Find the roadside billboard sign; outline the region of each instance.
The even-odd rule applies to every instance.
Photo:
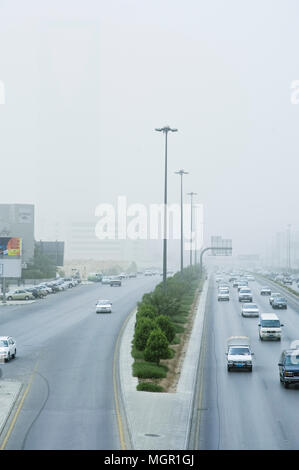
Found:
[[[0,237],[0,255],[3,256],[21,256],[22,246],[22,239],[18,237]]]

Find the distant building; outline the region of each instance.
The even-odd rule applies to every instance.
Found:
[[[28,262],[33,257],[34,253],[34,205],[30,204],[0,204],[0,237],[20,237],[22,240],[22,262]]]
[[[35,244],[36,248],[44,255],[51,259],[56,266],[63,266],[64,264],[64,242],[62,241],[36,241]]]

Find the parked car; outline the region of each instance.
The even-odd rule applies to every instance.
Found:
[[[259,309],[257,305],[253,303],[247,303],[242,305],[241,315],[244,317],[259,317]]]
[[[35,298],[31,292],[27,291],[24,289],[15,289],[17,290],[7,292],[6,294],[6,298],[8,301],[13,300],[30,300]],[[1,298],[3,298],[3,294],[1,294]]]
[[[281,334],[282,330],[281,329],[284,325],[280,323],[280,321],[276,314],[270,313],[264,313],[260,315],[260,320],[258,325],[259,329],[259,338],[262,340],[267,339],[272,340],[276,340],[280,341],[281,339]]]
[[[273,309],[287,309],[287,300],[283,297],[274,297],[274,298],[271,305]]]
[[[287,349],[282,351],[278,364],[279,368],[279,374],[280,382],[287,388],[292,384],[299,384],[299,350],[293,349]]]
[[[16,346],[16,341],[10,336],[0,336],[0,360],[6,362],[7,362],[11,359],[16,357],[16,351],[17,353]]]
[[[112,311],[112,302],[109,300],[103,300],[101,299],[97,301],[96,306],[96,313],[111,313]]]
[[[227,359],[227,371],[236,370],[245,370],[252,371],[252,357],[254,353],[251,351],[250,346],[249,338],[245,336],[233,336],[227,339],[227,353],[226,351]]]

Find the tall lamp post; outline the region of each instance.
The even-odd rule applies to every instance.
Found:
[[[180,170],[175,172],[175,174],[179,174],[181,177],[181,274],[183,274],[183,176],[184,174],[188,174],[188,172],[187,172],[182,169]]]
[[[190,247],[190,266],[192,266],[192,245],[193,227],[193,196],[197,195],[197,193],[193,192],[189,192],[191,193],[187,193],[187,195],[190,195],[191,199],[191,230]]]
[[[164,177],[165,181],[164,186],[164,226],[163,249],[163,287],[165,291],[166,289],[167,267],[167,142],[168,132],[177,132],[178,129],[172,128],[166,126],[162,128],[156,128],[155,130],[159,132],[163,132],[165,136],[165,173]]]

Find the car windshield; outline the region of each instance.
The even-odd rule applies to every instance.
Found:
[[[278,320],[262,320],[261,322],[261,326],[264,327],[280,327],[280,321]]]
[[[276,302],[286,302],[286,299],[282,297],[277,297],[273,300]]]
[[[240,291],[240,293],[251,293],[251,290],[249,289],[243,289],[243,287]]]
[[[248,304],[243,307],[246,309],[258,309],[258,308],[256,304]]]
[[[299,365],[299,354],[293,353],[295,354],[287,355],[285,358],[285,365]]]
[[[229,350],[229,354],[232,355],[246,355],[250,354],[250,352],[249,348],[245,347],[230,347]]]
[[[8,347],[8,342],[5,340],[0,340],[0,347]]]
[[[102,304],[107,305],[112,303],[108,300],[98,300],[98,304]]]

